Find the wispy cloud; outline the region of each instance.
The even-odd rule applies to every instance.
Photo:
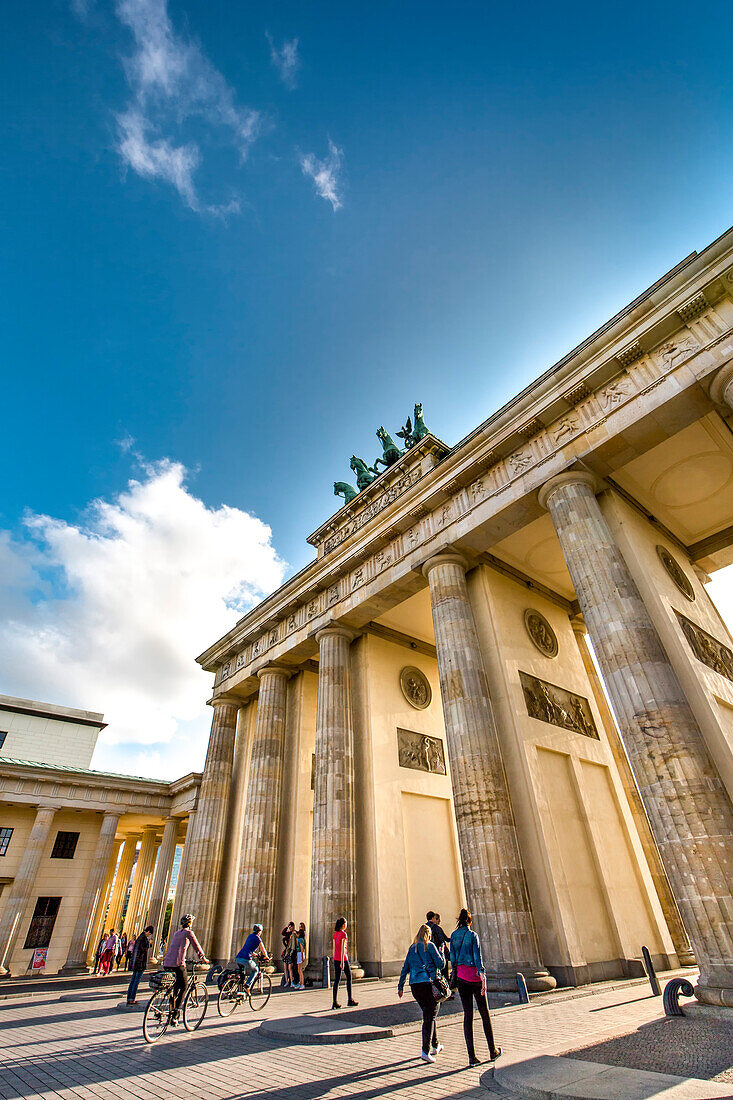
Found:
[[[269,44],[271,61],[284,85],[291,90],[295,88],[297,83],[297,74],[300,67],[300,59],[298,55],[298,38],[285,40],[280,47],[276,46],[269,30],[266,35]]]
[[[329,149],[327,157],[319,160],[313,153],[299,155],[302,172],[313,181],[317,194],[331,203],[333,210],[341,209],[342,203],[340,192],[341,186],[340,175],[343,156],[343,152],[329,139],[328,145]]]
[[[238,104],[233,91],[196,42],[174,28],[167,9],[167,0],[116,0],[117,18],[133,33],[134,51],[123,60],[132,100],[118,116],[118,151],[125,165],[145,179],[163,181],[174,187],[182,199],[191,209],[220,215],[240,208],[236,200],[223,204],[207,204],[201,201],[194,177],[202,159],[200,144],[186,136],[186,126],[193,119],[205,123],[205,130],[222,129],[243,162],[260,129],[261,116],[258,111]]]

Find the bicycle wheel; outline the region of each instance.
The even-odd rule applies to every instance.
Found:
[[[183,1002],[183,1021],[185,1029],[190,1032],[196,1030],[201,1024],[206,1014],[208,1003],[208,992],[204,982],[196,981],[188,989]]]
[[[272,984],[270,975],[260,971],[250,989],[250,1006],[253,1011],[261,1011],[266,1005],[271,997]]]
[[[146,1007],[143,1020],[143,1034],[146,1041],[151,1044],[157,1041],[165,1032],[169,1026],[171,1014],[171,997],[169,991],[164,989],[154,993],[150,999]]]
[[[224,1017],[229,1016],[240,1003],[240,998],[239,981],[237,977],[232,976],[224,983],[219,993],[217,1001],[217,1009],[220,1016]]]

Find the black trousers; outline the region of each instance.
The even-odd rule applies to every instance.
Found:
[[[343,964],[339,960],[334,960],[334,967],[333,1004],[336,1005],[338,990],[342,974],[343,974],[346,983],[348,1002],[353,1001],[352,990],[352,974],[349,960],[346,958]]]
[[[423,1012],[422,1036],[422,1053],[429,1053],[430,1045],[437,1048],[437,1031],[436,1020],[440,1004],[433,997],[432,982],[421,982],[410,985],[411,993]]]
[[[167,966],[165,970],[174,973],[175,979],[172,991],[174,1000],[173,1010],[176,1014],[180,1008],[180,1003],[187,984],[187,974],[184,966],[176,967]]]
[[[457,983],[464,1014],[464,1034],[469,1060],[474,1061],[476,1056],[473,1037],[473,1002],[475,1001],[482,1021],[484,1032],[489,1049],[490,1057],[494,1058],[496,1050],[486,995],[482,990],[481,982],[468,982],[458,977]]]

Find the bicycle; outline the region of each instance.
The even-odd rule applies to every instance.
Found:
[[[169,971],[160,971],[151,975],[149,981],[153,993],[146,1007],[143,1019],[143,1034],[146,1041],[151,1044],[161,1038],[171,1024],[174,1003],[173,994],[174,974]],[[181,1002],[182,1017],[185,1030],[191,1032],[198,1030],[206,1014],[208,1005],[208,993],[204,981],[197,978],[196,963],[187,962],[186,967],[189,977]]]
[[[236,971],[230,970],[221,975],[219,980],[220,990],[217,1001],[217,1010],[220,1016],[225,1017],[230,1015],[246,998],[252,1011],[258,1011],[263,1010],[270,998],[272,990],[272,983],[270,975],[265,973],[261,968],[251,985],[246,984],[249,977],[241,966]]]

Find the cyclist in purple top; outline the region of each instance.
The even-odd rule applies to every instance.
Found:
[[[209,963],[199,942],[191,929],[195,917],[191,914],[182,915],[180,922],[181,926],[171,938],[163,963],[164,969],[175,973],[175,980],[173,988],[174,1002],[171,1024],[177,1023],[181,998],[186,988],[185,959],[189,946],[193,948],[202,963]]]

